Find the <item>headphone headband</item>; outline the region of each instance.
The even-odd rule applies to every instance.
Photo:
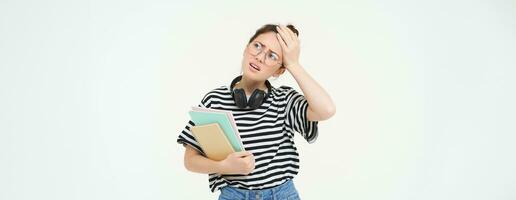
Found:
[[[241,108],[245,108],[245,107],[249,106],[254,109],[255,109],[261,105],[270,95],[272,91],[272,86],[268,80],[264,81],[267,88],[267,92],[262,91],[264,90],[258,89],[258,88],[253,91],[249,99],[248,103],[247,100],[245,92],[243,88],[233,89],[237,82],[238,82],[242,79],[242,75],[239,75],[231,82],[230,89],[231,94],[234,100],[236,105]]]
[[[230,85],[230,91],[233,91],[235,84],[239,82],[242,78],[242,75],[240,75],[233,79],[233,80]],[[265,84],[267,88],[266,96],[267,98],[270,94],[272,90],[272,88],[271,83],[267,80],[266,79]]]

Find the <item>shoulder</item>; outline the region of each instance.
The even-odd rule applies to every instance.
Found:
[[[204,102],[214,98],[226,98],[227,95],[231,95],[230,91],[228,86],[222,85],[223,86],[216,87],[211,89],[207,92],[204,94],[203,101]]]
[[[229,87],[225,85],[221,85],[223,86],[216,87],[210,90],[209,90],[207,94],[211,94],[215,93],[224,94],[229,93]]]
[[[280,85],[282,86],[276,87],[275,86],[274,90],[277,96],[286,96],[290,93],[295,91],[295,89],[289,86],[284,85]]]
[[[290,86],[282,85],[275,89],[276,96],[283,97],[288,99],[294,96],[303,95],[300,93],[294,88]]]

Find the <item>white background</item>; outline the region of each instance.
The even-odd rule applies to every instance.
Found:
[[[330,94],[337,106],[337,114],[329,120],[320,122],[318,140],[310,145],[300,137],[295,140],[302,158],[300,172],[294,180],[302,199],[393,199],[516,199],[515,121],[516,5],[515,1],[344,1],[309,3],[297,1],[261,1],[251,4],[236,2],[201,2],[179,3],[168,1],[21,1],[1,0],[0,9],[0,199],[217,199],[218,193],[209,192],[207,175],[188,172],[183,166],[183,147],[176,143],[177,136],[187,123],[189,107],[198,104],[205,93],[214,88],[228,83],[239,73],[244,46],[257,28],[266,23],[292,23],[300,30],[301,64]],[[276,86],[289,85],[301,91],[289,72],[271,83]]]

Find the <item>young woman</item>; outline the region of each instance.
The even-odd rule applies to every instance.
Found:
[[[232,111],[244,146],[246,151],[231,154],[221,161],[216,161],[205,158],[204,153],[190,131],[190,127],[196,125],[190,120],[176,141],[185,146],[184,164],[187,170],[194,172],[208,174],[209,186],[212,192],[221,190],[220,199],[299,199],[299,195],[292,181],[299,169],[299,161],[297,149],[294,143],[294,132],[299,133],[308,143],[313,143],[318,135],[318,122],[329,118],[334,115],[336,108],[330,97],[325,91],[303,68],[298,61],[300,50],[298,32],[292,24],[287,26],[268,24],[259,28],[249,41],[243,52],[242,69],[243,74],[235,78],[230,85],[226,85],[215,88],[205,95],[198,106]],[[287,86],[273,87],[268,80],[271,77],[278,77],[283,74],[287,70],[291,73],[305,95],[299,93],[291,87]]]

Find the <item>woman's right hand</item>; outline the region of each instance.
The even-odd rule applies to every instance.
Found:
[[[240,152],[235,152],[228,155],[224,160],[220,161],[221,168],[220,173],[223,174],[240,174],[247,175],[253,171],[255,167],[255,161],[254,157],[252,153],[247,151],[244,151]]]

